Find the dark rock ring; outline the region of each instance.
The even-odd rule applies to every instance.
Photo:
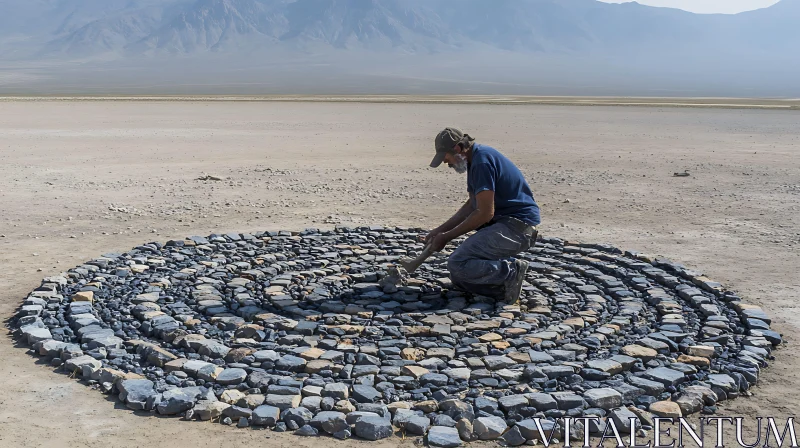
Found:
[[[372,227],[218,235],[142,245],[124,254],[107,254],[47,280],[31,293],[10,325],[19,337],[54,366],[114,395],[132,409],[247,426],[297,430],[299,435],[326,433],[342,439],[354,435],[372,440],[390,436],[394,425],[409,434],[426,435],[431,445],[456,446],[464,440],[501,438],[514,446],[539,437],[535,418],[546,428],[557,428],[564,417],[599,416],[589,430],[601,434],[610,419],[621,432],[649,426],[651,416],[678,417],[698,412],[714,413],[718,402],[747,393],[781,339],[764,312],[699,273],[669,261],[598,244],[580,244],[546,237],[520,256],[531,263],[519,305],[509,305],[452,289],[446,268],[446,251],[429,259],[411,276],[402,276],[394,266],[399,258],[421,252],[420,229]]]

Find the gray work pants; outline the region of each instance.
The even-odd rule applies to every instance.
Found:
[[[535,227],[523,225],[520,221],[501,220],[479,230],[460,245],[450,256],[448,262],[448,267],[453,285],[457,288],[476,294],[495,298],[502,297],[505,291],[505,282],[516,275],[516,269],[513,256],[528,249],[534,245],[538,234]]]

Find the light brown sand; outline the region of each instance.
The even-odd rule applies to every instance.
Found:
[[[465,179],[446,169],[428,169],[435,132],[447,125],[457,125],[509,155],[525,172],[543,209],[542,234],[610,244],[665,256],[703,272],[765,308],[775,319],[775,326],[791,342],[763,374],[752,398],[740,398],[724,406],[724,415],[768,416],[798,415],[800,379],[794,332],[800,330],[800,250],[800,114],[795,111],[639,107],[501,106],[496,105],[257,102],[60,102],[0,101],[0,317],[7,318],[42,277],[55,274],[102,253],[125,250],[144,242],[220,232],[332,227],[336,223],[435,226],[450,215],[465,195]],[[247,443],[269,446],[314,446],[322,442],[284,435],[136,415],[37,361],[4,336],[0,340],[0,446],[17,447],[104,446],[242,446]],[[326,445],[367,445],[363,442],[323,440]],[[194,180],[205,173],[226,178],[222,181]],[[377,446],[413,444],[394,438]],[[690,171],[689,178],[672,177],[674,171]]]

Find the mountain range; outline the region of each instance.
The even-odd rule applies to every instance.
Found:
[[[66,78],[89,67],[130,68],[193,66],[198,72],[219,72],[221,60],[227,68],[248,68],[268,60],[271,72],[286,72],[286,63],[296,68],[323,63],[333,72],[385,73],[387,64],[402,65],[391,73],[415,77],[429,69],[459,71],[459,67],[489,64],[510,70],[501,76],[506,81],[530,79],[530,69],[537,66],[537,76],[550,73],[554,79],[565,78],[558,71],[595,71],[594,81],[612,76],[615,71],[640,73],[656,80],[674,71],[678,79],[686,78],[696,69],[701,80],[711,71],[726,69],[734,81],[754,78],[759,68],[799,73],[800,37],[800,0],[783,0],[769,8],[732,15],[701,15],[674,9],[650,7],[636,3],[610,4],[592,0],[0,0],[0,63],[8,68],[0,70],[0,92],[58,75]],[[3,78],[17,81],[3,85]]]

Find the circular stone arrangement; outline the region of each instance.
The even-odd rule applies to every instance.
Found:
[[[599,416],[588,430],[597,435],[612,421],[621,433],[650,428],[652,416],[677,417],[699,412],[714,413],[717,402],[746,394],[780,341],[766,314],[697,272],[671,262],[603,245],[572,243],[555,238],[541,238],[535,247],[520,255],[531,263],[519,306],[453,290],[446,269],[449,246],[407,277],[393,267],[399,258],[420,253],[422,229],[371,227],[217,235],[141,245],[124,254],[108,254],[49,279],[30,294],[11,324],[19,338],[58,368],[119,399],[132,410],[295,432],[300,435],[330,434],[337,438],[358,437],[375,441],[395,433],[426,436],[430,446],[458,446],[462,441],[499,439],[514,446],[539,438],[537,420],[549,432],[565,417]],[[574,437],[582,437],[584,428],[573,423]]]

